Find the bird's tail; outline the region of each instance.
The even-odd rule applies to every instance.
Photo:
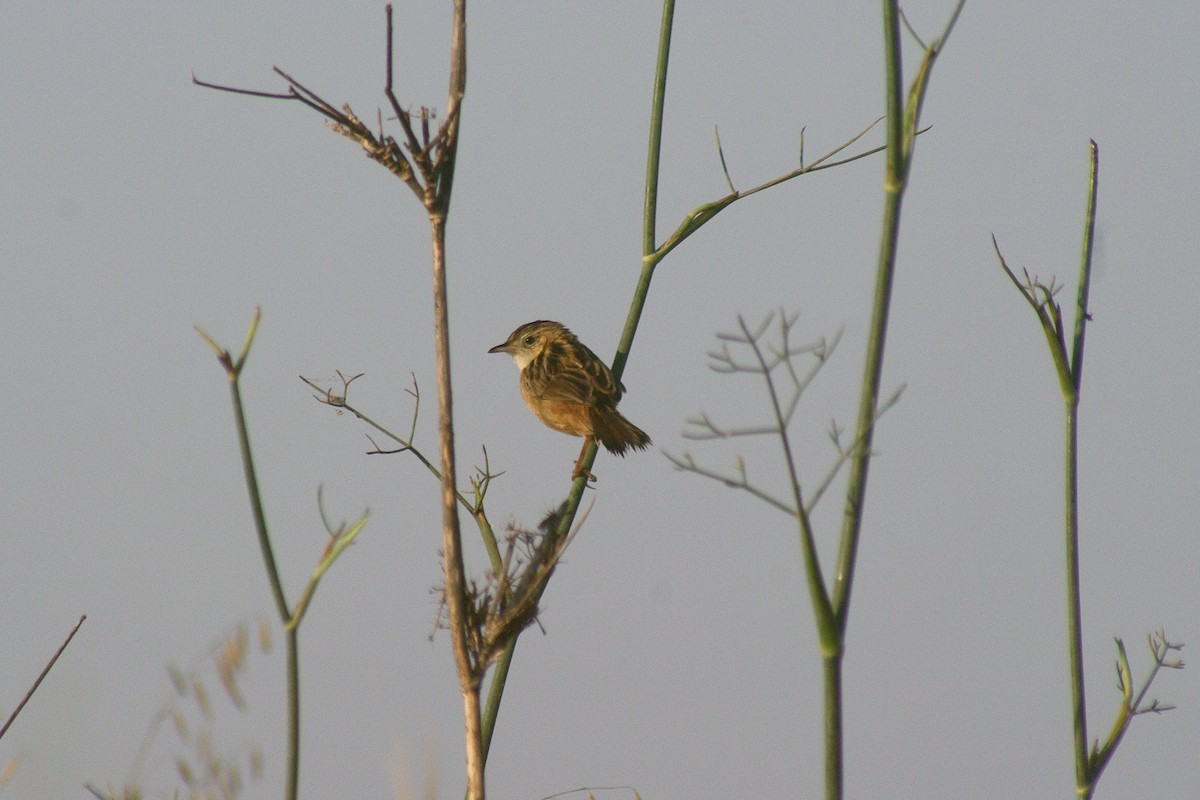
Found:
[[[630,422],[614,409],[592,409],[594,437],[611,453],[622,456],[630,449],[641,450],[647,448],[651,443],[650,436]]]

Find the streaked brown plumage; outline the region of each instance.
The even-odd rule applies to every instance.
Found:
[[[558,322],[539,320],[518,327],[504,343],[490,349],[491,353],[503,352],[511,355],[519,367],[521,394],[526,403],[539,419],[552,429],[586,438],[572,474],[573,479],[587,473],[580,468],[590,440],[595,439],[611,453],[623,456],[630,448],[640,450],[650,446],[650,437],[620,414],[616,408],[625,387],[614,379],[608,367],[568,329]]]

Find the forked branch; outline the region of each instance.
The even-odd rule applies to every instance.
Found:
[[[800,135],[799,167],[749,189],[740,191],[735,188],[727,166],[724,151],[718,134],[716,139],[719,159],[724,177],[731,190],[728,195],[700,205],[687,214],[670,236],[650,254],[643,257],[644,262],[656,263],[664,258],[667,254],[714,217],[736,201],[812,172],[844,165],[883,151],[885,146],[875,147],[845,158],[832,160],[839,154],[854,144],[881,121],[882,117],[875,120],[849,139],[808,164],[804,164],[803,141],[803,128]]]
[[[772,420],[763,424],[740,427],[720,426],[705,412],[686,421],[685,438],[705,440],[768,435],[779,437],[787,460],[788,476],[792,489],[792,502],[787,502],[749,481],[745,460],[738,455],[732,475],[699,465],[690,453],[677,456],[667,453],[667,458],[679,469],[695,473],[749,493],[792,517],[807,517],[844,464],[852,458],[862,444],[861,438],[845,447],[840,440],[841,430],[835,425],[831,425],[830,436],[838,455],[810,498],[804,502],[797,467],[793,459],[789,428],[801,398],[833,353],[842,335],[841,329],[829,340],[822,338],[803,344],[792,343],[792,333],[798,314],[778,313],[778,341],[766,341],[764,337],[777,317],[773,312],[753,328],[739,315],[737,333],[718,333],[721,349],[709,353],[711,370],[725,374],[743,373],[760,376],[766,385]],[[878,407],[876,420],[899,399],[902,385]],[[749,349],[751,358],[744,361],[730,349],[730,344]],[[807,357],[812,361],[805,368],[797,367],[797,358]]]
[[[434,132],[429,123],[436,118],[436,112],[425,106],[414,112],[402,109],[393,89],[393,13],[390,3],[386,7],[387,31],[385,95],[403,133],[403,145],[384,131],[382,112],[376,112],[376,129],[372,130],[353,111],[348,103],[339,109],[277,66],[272,69],[288,85],[285,92],[274,92],[242,88],[202,81],[193,74],[194,85],[219,91],[261,98],[297,101],[324,116],[332,130],[357,142],[368,156],[401,179],[427,208],[444,207],[448,196],[448,181],[443,192],[443,180],[451,172],[457,140],[458,119],[462,92],[452,89],[444,119]],[[413,125],[414,121],[420,122],[421,133],[419,137]]]
[[[334,390],[304,376],[299,376],[304,383],[317,392],[315,400],[340,411],[348,412],[400,446],[389,449],[380,446],[368,433],[367,438],[373,449],[367,451],[367,455],[387,455],[410,452],[439,482],[442,477],[441,471],[415,443],[417,424],[421,402],[421,393],[415,374],[411,376],[412,386],[404,391],[415,400],[408,432],[404,435],[395,433],[349,402],[350,385],[364,375],[360,373],[350,376],[336,371],[342,388]],[[491,471],[486,447],[482,449],[483,467],[476,466],[475,474],[471,476],[471,497],[457,489],[455,495],[459,504],[475,521],[491,560],[493,570],[501,569],[501,557],[496,538],[486,512],[484,503],[491,481],[504,473]]]
[[[1132,675],[1123,641],[1117,637],[1118,660],[1116,665],[1118,686],[1122,694],[1122,701],[1109,736],[1102,747],[1098,741],[1093,742],[1089,758],[1089,770],[1090,784],[1093,788],[1135,717],[1147,713],[1161,713],[1174,709],[1173,705],[1162,704],[1156,699],[1146,700],[1150,687],[1162,669],[1183,669],[1184,663],[1176,654],[1183,649],[1183,644],[1170,641],[1166,637],[1165,631],[1160,629],[1146,638],[1154,665],[1140,688],[1135,692],[1132,683]]]

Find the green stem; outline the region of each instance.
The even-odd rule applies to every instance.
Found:
[[[835,655],[823,655],[824,702],[825,710],[825,783],[827,800],[839,800],[842,796],[843,775],[842,730],[842,702],[841,691],[842,676],[841,672],[842,652],[838,651]]]
[[[835,619],[834,630],[822,639],[826,673],[826,795],[832,800],[843,797],[842,766],[840,666],[848,620],[850,598],[863,515],[875,423],[879,412],[879,395],[897,253],[902,202],[908,179],[919,124],[920,112],[934,61],[954,25],[964,3],[959,0],[941,36],[926,47],[920,67],[905,100],[902,88],[903,69],[900,42],[900,14],[897,0],[884,0],[882,7],[885,63],[886,159],[884,187],[884,206],[875,287],[859,405],[838,557],[833,581],[831,604]]]
[[[1082,247],[1079,282],[1075,313],[1072,357],[1071,362],[1072,384],[1078,389],[1081,385],[1085,332],[1088,319],[1088,302],[1098,191],[1098,146],[1095,140],[1090,140],[1090,164],[1089,191],[1085,217],[1085,226]]]
[[[907,170],[904,148],[904,112],[901,82],[902,68],[899,38],[899,12],[895,0],[883,0],[883,11],[886,79],[886,114],[887,152],[884,187],[884,209],[871,319],[855,435],[856,447],[851,462],[840,547],[833,587],[833,605],[840,633],[845,631],[869,468],[874,422],[876,418],[899,230],[900,213]]]
[[[1089,292],[1098,186],[1098,147],[1093,140],[1090,144],[1090,176],[1075,314],[1071,362],[1059,367],[1066,411],[1065,485],[1064,489],[1068,635],[1077,795],[1085,800],[1092,797],[1098,772],[1093,772],[1088,746],[1081,612],[1081,592],[1079,566],[1077,440],[1085,332],[1088,319],[1087,305]]]
[[[238,369],[230,374],[231,396],[239,445],[255,528],[276,608],[282,622],[286,624],[291,619],[291,614],[279,574],[270,539],[255,469],[240,390],[240,369],[243,362],[238,364]]]
[[[643,238],[643,266],[612,366],[613,375],[619,380],[624,368],[644,305],[657,261],[654,257],[655,220],[664,99],[674,6],[674,0],[664,0],[664,5],[651,115],[650,140],[647,170]],[[481,717],[481,738],[483,759],[487,758],[502,699],[507,676],[514,656],[518,639],[514,638],[508,644],[494,670]],[[572,483],[563,516],[554,535],[560,539],[568,535],[586,487],[586,478],[582,477]],[[585,456],[583,469],[590,469],[598,452],[594,442]],[[538,594],[539,600],[546,584]]]
[[[288,627],[292,615],[287,602],[274,555],[255,469],[240,389],[240,377],[249,349],[258,317],[256,313],[255,321],[242,353],[235,365],[227,352],[221,358],[230,380],[231,396],[240,452],[258,540],[278,614],[285,628],[287,668],[287,750],[285,780],[285,800],[297,800],[300,747],[300,699],[298,642],[296,629]]]
[[[508,674],[516,648],[518,637],[513,637],[509,642],[493,670],[486,700],[482,713],[482,748],[485,761],[490,751],[490,747]]]
[[[294,800],[298,797],[299,758],[300,750],[300,699],[299,676],[298,629],[294,627],[285,631],[287,670],[287,689],[288,721],[285,799]]]
[[[897,249],[902,201],[907,185],[916,138],[919,132],[920,112],[934,65],[963,8],[965,0],[959,0],[940,36],[929,43],[905,102],[902,91],[902,60],[899,39],[900,12],[896,0],[883,0],[885,66],[887,155],[884,188],[884,208],[875,291],[856,429],[856,451],[852,459],[838,560],[833,589],[833,603],[841,630],[845,630],[872,446],[874,420],[878,417],[879,391]]]
[[[612,365],[614,378],[620,380],[642,315],[655,269],[663,254],[657,254],[656,235],[657,203],[666,88],[671,40],[673,28],[674,0],[664,0],[653,90],[647,158],[643,218],[642,267]],[[585,464],[590,468],[596,449],[594,445]]]
[[[1067,610],[1069,653],[1077,793],[1080,798],[1090,798],[1092,793],[1087,744],[1087,723],[1082,645],[1081,611],[1079,568],[1077,496],[1077,445],[1078,395],[1067,396],[1065,464],[1065,552],[1068,595]]]
[[[620,380],[641,318],[655,269],[663,254],[657,253],[655,244],[658,184],[666,87],[675,2],[671,0],[664,0],[652,101],[645,187],[643,222],[643,252],[642,267],[611,368],[614,378]],[[567,507],[557,530],[557,536],[565,536],[570,529],[586,486],[586,478],[582,476],[574,481],[568,496]],[[593,441],[581,465],[586,472],[593,465],[598,448]]]
[[[891,188],[892,173],[889,168],[883,219],[883,233],[881,241],[869,337],[855,434],[856,450],[851,461],[841,541],[833,587],[833,606],[838,619],[838,630],[844,633],[847,623],[851,590],[862,518],[878,402],[892,286],[894,277],[896,246],[898,237],[901,200],[900,185]]]
[[[657,199],[666,87],[671,39],[673,27],[674,0],[664,0],[653,90],[645,187],[643,226],[643,257],[650,256],[656,251],[656,227]]]

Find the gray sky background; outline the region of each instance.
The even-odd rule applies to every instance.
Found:
[[[328,99],[373,120],[383,85],[383,3],[196,3],[11,3],[0,36],[0,261],[0,370],[7,382],[0,433],[1,710],[13,707],[81,612],[90,619],[0,746],[0,763],[21,759],[4,798],[86,798],[82,784],[139,780],[158,798],[173,793],[173,734],[165,729],[142,770],[129,774],[145,730],[172,693],[164,664],[195,665],[220,695],[204,654],[230,627],[274,613],[245,497],[225,378],[193,324],[237,347],[257,304],[264,317],[243,385],[285,588],[295,598],[325,543],[315,490],[338,520],[372,509],[369,527],[323,582],[302,631],[304,797],[389,797],[432,780],[442,798],[462,793],[461,707],[447,637],[430,638],[440,571],[436,483],[411,456],[365,456],[364,426],[317,404],[296,377],[365,372],[352,399],[380,420],[407,428],[410,373],[425,391],[418,442],[436,452],[427,222],[408,190],[301,106],[198,90],[189,77],[278,91],[276,64]],[[1195,3],[969,2],[934,74],[905,209],[884,386],[908,388],[879,428],[845,662],[848,797],[1071,797],[1072,785],[1061,538],[1061,401],[1040,329],[990,251],[993,232],[1011,265],[1075,286],[1090,137],[1101,145],[1099,217],[1080,435],[1085,649],[1093,737],[1106,735],[1116,703],[1113,636],[1125,637],[1139,681],[1150,664],[1143,638],[1156,628],[1200,648],[1200,546],[1197,531],[1200,187]],[[492,796],[538,798],[582,786],[633,786],[644,798],[816,796],[821,786],[820,662],[793,526],[753,497],[672,469],[663,450],[727,469],[739,452],[763,486],[783,486],[775,442],[696,443],[681,438],[684,419],[702,410],[730,425],[766,419],[762,385],[707,369],[715,334],[781,307],[799,313],[799,338],[846,333],[793,423],[810,486],[832,459],[826,428],[853,422],[881,212],[881,158],[806,177],[734,205],[660,266],[626,373],[623,412],[652,435],[657,449],[620,461],[601,453],[594,510],[545,597],[542,624],[520,644],[489,765]],[[449,241],[459,464],[479,463],[481,444],[504,474],[488,495],[492,521],[532,523],[565,493],[578,442],[543,428],[521,404],[512,360],[485,352],[523,321],[557,318],[606,358],[613,351],[638,272],[647,111],[660,8],[651,2],[475,4],[469,9],[469,79]],[[883,109],[878,3],[681,3],[677,9],[662,172],[661,236],[689,210],[726,192],[712,136],[718,124],[733,182],[745,189],[793,168],[802,125],[810,160],[855,134]],[[1162,675],[1152,694],[1180,708],[1137,721],[1102,781],[1100,797],[1182,798],[1200,796],[1200,690],[1192,668]],[[277,797],[282,786],[283,658],[277,647],[249,664],[246,715],[223,713],[215,729],[222,752],[262,745],[266,775],[245,796]],[[398,4],[396,90],[404,104],[445,105],[448,3]],[[949,1],[905,4],[916,30],[933,37],[952,8]],[[816,514],[827,565],[835,552],[838,492]]]

